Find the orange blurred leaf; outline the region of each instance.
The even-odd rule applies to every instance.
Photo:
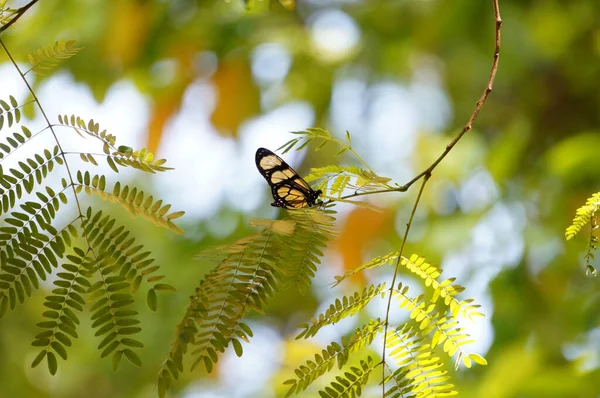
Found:
[[[358,207],[349,214],[338,238],[338,248],[342,257],[344,271],[353,269],[362,264],[364,249],[371,242],[376,240],[389,231],[393,214],[391,210],[384,210],[380,212],[376,212],[363,208]],[[361,286],[365,284],[364,273],[358,273],[352,277],[353,281]]]
[[[217,101],[215,109],[211,117],[211,121],[215,127],[223,133],[232,136],[236,136],[238,127],[243,121],[256,114],[259,110],[259,94],[257,88],[253,82],[249,63],[246,59],[239,57],[231,57],[222,59],[213,78],[213,82],[216,88],[217,94]]]

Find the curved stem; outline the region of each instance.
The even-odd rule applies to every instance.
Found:
[[[502,22],[499,9],[499,0],[492,0],[495,19],[495,46],[492,65],[486,88],[477,102],[475,108],[464,127],[459,133],[446,147],[444,151],[430,166],[404,185],[395,190],[400,191],[405,191],[417,181],[423,178],[423,182],[420,189],[407,225],[394,272],[390,294],[388,298],[384,330],[384,337],[382,355],[382,362],[386,363],[385,352],[386,354],[387,332],[389,324],[389,317],[392,295],[402,257],[402,254],[409,231],[424,188],[433,171],[466,133],[472,129],[473,124],[492,90],[498,66],[501,41],[501,30]],[[385,365],[382,369],[382,388],[383,396],[385,396]]]
[[[390,286],[385,319],[384,326],[383,345],[382,360],[385,364],[385,359],[387,338],[387,334],[389,323],[389,317],[393,292],[402,258],[402,256],[405,244],[407,238],[423,191],[426,184],[430,177],[430,174],[426,174],[424,178],[413,207],[411,214],[407,223],[401,246],[394,270],[391,286]],[[385,381],[385,366],[382,369],[382,381]],[[385,396],[385,382],[382,382],[383,396]]]

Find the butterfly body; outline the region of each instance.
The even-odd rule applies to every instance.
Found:
[[[317,204],[317,200],[322,191],[320,190],[315,191],[282,159],[270,150],[263,148],[259,148],[256,153],[255,159],[257,168],[261,174],[267,181],[271,188],[274,201],[271,205],[275,207],[294,209],[313,206]]]

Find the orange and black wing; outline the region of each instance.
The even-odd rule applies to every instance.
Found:
[[[271,188],[274,199],[272,206],[277,207],[291,208],[292,209],[316,205],[318,196],[322,193],[320,190],[314,191],[285,161],[268,149],[263,148],[259,148],[256,153],[256,164],[259,171],[267,181]]]

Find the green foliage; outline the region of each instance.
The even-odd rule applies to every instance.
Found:
[[[4,126],[6,120],[8,127],[12,127],[13,123],[19,123],[21,119],[21,111],[18,103],[16,99],[11,95],[9,97],[9,101],[0,100],[0,131]]]
[[[353,148],[351,144],[351,135],[346,131],[346,140],[345,142],[336,138],[327,130],[320,128],[310,128],[305,131],[291,132],[300,136],[289,141],[278,149],[284,149],[283,154],[293,149],[300,150],[315,140],[318,144],[315,150],[319,150],[328,143],[333,143],[339,146],[340,150],[334,155],[338,156],[346,152],[352,153],[357,160],[364,166],[364,169],[354,165],[346,166],[332,165],[312,169],[309,175],[305,177],[305,181],[311,181],[320,180],[315,189],[320,189],[339,200],[346,189],[352,190],[355,193],[364,193],[376,190],[396,190],[398,186],[394,187],[388,184],[391,180],[390,178],[378,176]]]
[[[588,249],[585,256],[586,264],[586,274],[589,276],[596,276],[597,272],[595,268],[591,263],[594,259],[594,253],[597,248],[598,237],[594,233],[598,228],[597,221],[598,211],[600,208],[600,192],[597,192],[587,199],[585,204],[576,210],[576,214],[571,225],[566,229],[565,234],[566,240],[569,240],[579,233],[584,226],[589,223],[590,225],[590,232],[588,240]]]
[[[565,234],[566,239],[569,240],[573,238],[581,229],[593,219],[597,217],[598,210],[600,209],[600,192],[599,191],[586,200],[586,204],[576,210],[576,215],[573,220],[572,224],[566,229]]]
[[[284,276],[284,287],[297,287],[301,294],[305,294],[317,269],[317,265],[321,263],[320,258],[324,254],[320,251],[327,246],[326,242],[335,235],[333,224],[335,220],[331,215],[332,211],[319,212],[312,209],[305,209],[288,211],[289,219],[294,225],[294,230],[291,235],[287,235],[283,242],[285,250],[281,260],[281,269]]]
[[[405,266],[410,272],[420,277],[424,282],[425,286],[432,288],[433,292],[431,303],[436,303],[440,297],[444,300],[445,306],[449,307],[450,312],[455,319],[458,315],[473,320],[473,317],[480,317],[484,316],[482,313],[473,311],[481,307],[472,303],[474,299],[468,299],[459,301],[454,297],[465,290],[463,286],[453,284],[456,278],[450,278],[440,282],[436,279],[441,275],[442,270],[426,262],[424,258],[414,254],[408,259],[403,257],[401,261],[401,265]]]
[[[100,131],[100,126],[92,118],[86,123],[83,119],[78,116],[58,115],[59,122],[56,126],[72,127],[75,132],[81,136],[87,135],[99,140],[102,142],[102,149],[108,165],[118,174],[118,166],[125,167],[131,167],[146,172],[152,173],[166,171],[172,169],[162,165],[167,161],[164,159],[159,159],[155,160],[153,154],[144,149],[136,150],[126,146],[116,146],[116,137],[105,130]],[[94,155],[87,153],[81,153],[80,157],[84,162],[88,162],[96,166],[98,165]]]
[[[211,372],[220,355],[231,345],[239,356],[243,354],[240,340],[248,341],[253,332],[241,320],[251,309],[260,312],[280,287],[296,287],[304,294],[323,257],[322,249],[331,237],[335,236],[333,212],[325,207],[289,210],[284,220],[253,220],[253,225],[263,229],[260,233],[204,253],[202,257],[219,263],[202,281],[193,296],[184,317],[177,327],[176,339],[158,374],[158,393],[162,398],[183,370],[184,357],[190,349],[193,359],[192,370],[202,362],[207,372]],[[371,260],[336,279],[336,286],[353,274],[391,263],[398,263],[420,278],[431,293],[412,298],[401,282],[396,289],[391,289],[391,295],[401,299],[400,307],[410,311],[410,322],[389,333],[386,347],[392,351],[391,356],[399,362],[399,370],[390,373],[383,383],[395,384],[385,396],[439,396],[455,394],[446,372],[438,369],[443,365],[431,352],[439,345],[450,357],[458,353],[457,360],[470,367],[473,361],[484,365],[485,360],[477,355],[464,353],[460,347],[472,341],[459,325],[458,316],[471,319],[481,315],[472,299],[460,300],[456,296],[465,289],[454,283],[455,278],[439,281],[441,270],[416,255],[407,258],[401,257],[398,251]],[[295,378],[287,380],[284,384],[290,386],[286,396],[302,392],[318,379],[337,367],[346,372],[335,377],[329,386],[319,392],[322,397],[359,397],[372,369],[380,365],[388,366],[385,360],[376,365],[371,358],[360,361],[360,367],[347,367],[350,356],[371,344],[376,335],[388,326],[385,321],[371,319],[340,344],[332,342],[304,364],[295,369]],[[388,292],[384,283],[336,299],[325,312],[298,326],[301,330],[296,339],[313,337],[325,326],[334,324],[358,313],[373,299]],[[400,190],[387,185],[389,180],[353,166],[328,166],[313,173],[313,179],[335,174],[330,191],[340,196],[342,191],[349,187],[366,192],[372,189]],[[311,129],[282,147],[287,151],[295,147],[302,148],[314,139],[322,139],[321,145],[335,140],[346,151],[353,151],[348,133],[346,143],[340,142],[323,129]],[[85,186],[95,178],[83,176]],[[404,351],[397,347],[403,343]],[[357,182],[352,184],[349,175]]]
[[[367,360],[360,360],[360,367],[351,366],[349,371],[344,372],[344,376],[336,376],[334,381],[332,381],[330,385],[323,390],[319,391],[319,396],[323,398],[352,398],[361,396],[363,387],[367,384],[370,375],[381,363],[376,364],[371,357],[367,357]]]
[[[334,342],[329,345],[319,354],[314,354],[314,361],[310,360],[306,361],[306,365],[303,365],[295,369],[296,378],[285,381],[284,384],[290,385],[286,398],[294,393],[298,394],[309,386],[319,377],[332,370],[336,362],[338,369],[342,369],[348,361],[351,354],[356,352],[371,344],[376,335],[382,331],[384,322],[378,319],[372,320],[361,328],[357,328],[351,336],[342,338],[342,346]]]
[[[183,234],[183,231],[171,221],[183,216],[184,212],[181,211],[169,213],[171,205],[168,204],[164,205],[162,200],[154,200],[153,196],[148,196],[141,190],[137,188],[124,185],[122,189],[120,182],[116,182],[111,193],[106,190],[106,179],[104,175],[91,175],[87,170],[82,174],[79,170],[76,177],[75,192],[79,193],[83,191],[89,195],[95,194],[106,201],[119,204],[134,217],[139,215],[154,223],[156,225],[170,230],[178,234]],[[63,179],[63,186],[65,187],[69,184]]]
[[[350,277],[360,272],[388,264],[393,264],[397,259],[400,252],[396,251],[383,256],[377,256],[365,263],[353,269],[348,271],[343,275],[333,277],[336,281],[333,285],[333,287],[337,286],[345,280]]]
[[[322,327],[336,323],[345,318],[353,315],[363,308],[374,298],[380,295],[384,298],[385,292],[385,284],[381,284],[376,286],[372,285],[366,288],[361,292],[356,292],[351,296],[343,296],[342,299],[336,299],[334,304],[331,304],[325,313],[320,314],[317,318],[313,318],[310,323],[303,323],[298,325],[299,328],[304,330],[295,338],[308,338],[316,335]]]
[[[26,74],[33,71],[39,74],[45,73],[59,65],[62,61],[72,57],[83,48],[79,47],[75,47],[76,40],[63,41],[61,40],[38,49],[27,56],[31,65],[30,69],[23,74]]]
[[[424,336],[433,332],[431,339],[431,345],[433,349],[440,344],[444,352],[451,357],[458,353],[455,367],[458,367],[460,360],[466,358],[465,354],[460,347],[473,342],[469,335],[464,332],[463,328],[459,327],[459,323],[452,313],[447,313],[449,309],[437,310],[435,302],[426,299],[424,295],[420,295],[415,298],[408,295],[408,286],[404,286],[400,282],[398,286],[393,292],[393,295],[400,300],[400,307],[409,312],[410,318],[417,324],[421,334]],[[464,365],[470,364],[470,361]]]
[[[426,343],[419,330],[415,330],[412,326],[406,324],[388,332],[387,347],[390,351],[390,355],[399,367],[387,378],[386,382],[393,382],[393,386],[386,391],[386,397],[404,397],[408,396],[431,397],[457,395],[453,385],[445,382],[450,380],[447,370],[443,370],[444,365],[440,358],[434,355],[430,345]]]
[[[17,12],[17,10],[7,7],[6,4],[7,0],[0,0],[0,26],[7,24],[12,18],[15,13]]]
[[[89,292],[90,284],[89,279],[93,276],[94,260],[87,257],[79,247],[73,247],[74,255],[65,255],[69,262],[61,263],[62,272],[55,273],[57,278],[53,283],[56,287],[46,299],[43,305],[49,309],[42,314],[46,320],[37,324],[43,331],[36,335],[32,346],[42,348],[32,363],[32,367],[38,366],[45,357],[50,374],[56,374],[57,368],[56,353],[64,360],[68,359],[67,348],[72,346],[72,339],[77,339],[78,335],[76,330],[80,322],[76,312],[82,312],[86,302],[84,298]]]
[[[50,373],[55,374],[58,369],[58,359],[67,360],[70,347],[78,336],[79,315],[89,303],[94,334],[101,338],[98,347],[101,357],[112,355],[113,368],[117,369],[123,356],[134,366],[141,366],[141,360],[135,350],[144,347],[135,337],[141,330],[137,312],[131,308],[135,301],[134,295],[144,282],[148,284],[147,305],[154,312],[157,306],[157,293],[174,291],[173,287],[161,282],[165,277],[157,273],[159,268],[146,250],[115,219],[92,207],[82,210],[82,193],[98,195],[106,201],[119,204],[134,216],[140,215],[157,225],[177,233],[183,232],[172,222],[184,212],[169,212],[171,206],[146,194],[137,187],[116,183],[111,192],[105,192],[106,179],[104,175],[92,175],[85,169],[74,169],[68,153],[63,152],[55,129],[63,126],[72,127],[78,134],[94,137],[101,142],[105,155],[78,154],[85,162],[97,165],[95,156],[106,156],[109,165],[117,173],[117,165],[152,173],[168,170],[163,160],[154,160],[153,155],[143,150],[136,151],[126,146],[115,147],[116,137],[99,129],[99,125],[92,120],[86,123],[79,117],[59,117],[60,125],[49,125],[35,133],[22,123],[20,129],[0,142],[0,185],[2,225],[0,229],[0,318],[33,295],[34,291],[41,288],[43,281],[52,280],[53,289],[44,302],[43,320],[37,324],[41,330],[35,337],[32,345],[40,350],[31,365],[35,367],[45,361]],[[44,70],[79,51],[71,42],[58,42],[29,55],[35,71]],[[31,156],[13,160],[14,166],[5,166],[8,158],[29,145],[31,139],[42,133],[53,134],[55,144]],[[12,95],[8,102],[0,100],[0,128],[16,126],[22,122],[20,106]],[[50,185],[42,186],[52,173],[62,175],[60,190]],[[67,208],[75,212],[76,217],[61,226],[58,215]],[[65,167],[55,168],[55,164]]]
[[[309,208],[288,211],[289,219],[276,221],[256,220],[252,223],[263,228],[261,232],[228,245],[221,246],[202,254],[201,258],[218,261],[218,265],[203,279],[193,296],[184,317],[177,327],[176,339],[172,344],[172,348],[158,375],[158,390],[161,398],[171,386],[171,379],[177,379],[183,370],[183,357],[191,346],[195,347],[190,355],[194,358],[192,370],[202,363],[208,372],[212,371],[220,353],[224,352],[231,344],[239,357],[243,354],[240,340],[249,341],[253,331],[241,320],[251,310],[262,313],[265,305],[281,286],[303,289],[309,284],[319,262],[317,256],[323,256],[318,248],[324,246],[326,241],[332,234],[333,212]]]
[[[379,176],[372,171],[359,168],[358,166],[345,166],[331,165],[323,167],[311,169],[310,174],[304,179],[307,181],[321,180],[317,185],[317,189],[326,190],[332,196],[340,198],[345,190],[348,189],[357,192],[367,192],[382,189],[394,189],[388,183],[392,179]]]

